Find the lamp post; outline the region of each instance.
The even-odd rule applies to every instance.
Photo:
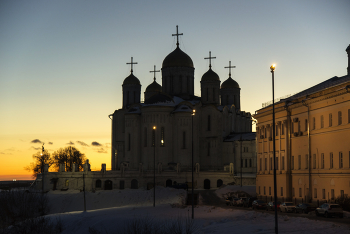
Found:
[[[242,151],[242,135],[241,133],[240,140],[240,159],[241,163],[240,174],[241,179],[240,177],[241,180],[240,185],[242,188],[242,172],[243,166]]]
[[[273,64],[270,68],[272,75],[272,96],[273,106],[272,104],[273,110],[273,121],[272,126],[273,132],[272,130],[273,136],[273,156],[274,164],[273,162],[274,168],[273,166],[274,176],[274,197],[275,223],[275,233],[278,234],[278,226],[277,207],[277,198],[276,171],[276,164],[275,145],[275,112],[274,93],[274,76],[275,64]]]
[[[44,153],[44,144],[43,142],[42,149],[41,157],[42,165],[41,165],[42,167],[41,171],[42,175],[42,193],[44,193],[44,173],[45,163],[44,156],[45,158]]]
[[[193,125],[194,121],[195,109],[193,109],[192,116],[192,148],[191,146],[192,150],[192,219],[194,219],[194,140],[193,131],[194,133],[193,129],[194,129]]]
[[[153,141],[154,153],[154,201],[153,205],[155,208],[155,189],[156,185],[155,184],[156,184],[155,177],[156,170],[155,155],[155,146],[156,148],[155,139],[155,134],[156,126],[153,126],[152,135]]]

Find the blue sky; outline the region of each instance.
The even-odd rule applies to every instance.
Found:
[[[56,150],[72,140],[81,141],[96,141],[104,145],[110,143],[110,121],[107,116],[122,106],[122,80],[130,74],[130,67],[125,64],[133,57],[138,64],[134,67],[134,74],[140,79],[142,86],[142,96],[145,89],[153,80],[153,65],[160,69],[164,58],[175,48],[176,39],[170,35],[176,33],[176,24],[184,35],[180,37],[180,48],[192,58],[195,68],[195,93],[200,96],[200,78],[208,69],[209,62],[203,58],[208,56],[210,50],[217,59],[212,61],[213,69],[220,77],[222,83],[228,76],[228,70],[223,68],[231,61],[236,67],[231,74],[241,87],[241,109],[253,113],[264,103],[271,100],[271,74],[268,69],[273,62],[277,64],[275,75],[275,97],[298,92],[334,76],[346,76],[347,60],[345,49],[350,44],[350,0],[326,1],[322,0],[294,1],[82,1],[64,1],[0,1],[0,138],[0,156],[28,162],[35,151],[30,143],[34,139],[53,143],[50,150]],[[87,157],[92,156],[98,167],[101,162],[110,163],[110,152],[107,145],[104,154],[86,150]],[[157,81],[161,84],[161,77],[158,72]]]

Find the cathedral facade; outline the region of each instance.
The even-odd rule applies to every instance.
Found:
[[[154,82],[147,86],[143,95],[145,100],[141,102],[141,82],[133,73],[133,67],[135,63],[131,59],[131,74],[124,79],[122,86],[122,107],[109,116],[112,122],[111,157],[111,170],[106,170],[106,164],[102,164],[101,171],[90,171],[89,159],[84,165],[84,171],[78,172],[76,166],[69,172],[62,163],[58,172],[49,172],[46,166],[43,174],[39,174],[36,181],[38,189],[42,187],[45,191],[50,190],[84,189],[92,191],[101,189],[148,188],[152,187],[154,183],[158,186],[169,186],[179,183],[187,183],[195,188],[203,189],[217,188],[224,184],[236,184],[255,185],[256,169],[256,159],[255,134],[252,130],[252,119],[251,114],[241,110],[240,99],[240,85],[232,79],[230,74],[222,84],[220,78],[211,68],[211,61],[213,57],[209,56],[210,63],[208,71],[201,78],[201,97],[194,95],[195,68],[192,59],[180,49],[179,42],[176,48],[163,60],[161,72],[162,78],[161,86],[154,77]],[[194,182],[192,185],[192,168],[194,173]],[[176,33],[177,38],[181,34]]]

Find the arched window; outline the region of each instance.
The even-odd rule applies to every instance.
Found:
[[[101,188],[101,180],[97,179],[99,180],[96,180],[96,184],[95,187],[97,188]]]
[[[112,190],[112,181],[110,180],[106,180],[105,183],[105,190]]]
[[[223,185],[223,181],[220,179],[218,179],[217,182],[217,186],[218,188]]]
[[[210,180],[209,179],[205,179],[204,182],[204,189],[210,189]]]
[[[173,180],[169,179],[167,180],[166,181],[166,187],[168,187],[172,186],[172,181]]]
[[[131,189],[138,189],[138,181],[135,179],[134,178],[131,182]]]

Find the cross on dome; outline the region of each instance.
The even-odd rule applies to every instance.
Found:
[[[209,68],[213,67],[211,65],[211,59],[216,59],[216,57],[211,57],[211,51],[209,51],[209,57],[203,59],[209,59]]]
[[[178,31],[178,24],[176,27],[176,34],[172,34],[172,36],[176,36],[177,38],[177,45],[176,43],[177,47],[179,47],[179,36],[184,34],[182,33],[179,34]]]
[[[126,63],[126,64],[130,64],[131,66],[131,73],[133,73],[133,64],[135,64],[139,64],[136,62],[134,63],[133,61],[133,57],[131,57],[131,62],[130,63]]]
[[[236,66],[231,66],[231,61],[229,61],[229,66],[227,67],[223,67],[225,68],[229,68],[229,77],[231,77],[231,68],[236,68]]]
[[[156,65],[154,65],[154,70],[152,71],[150,71],[150,73],[154,73],[154,81],[156,81],[156,72],[160,72],[160,70],[157,71],[156,69]]]

